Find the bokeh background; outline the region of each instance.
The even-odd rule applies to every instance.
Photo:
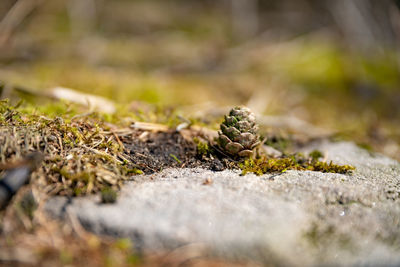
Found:
[[[400,56],[399,52],[400,32],[400,1],[388,0],[176,0],[0,0],[0,82],[41,90],[62,86],[106,97],[123,106],[153,105],[181,110],[181,115],[194,114],[202,119],[212,115],[212,110],[240,104],[248,105],[258,113],[279,118],[297,118],[335,132],[337,138],[354,140],[365,148],[373,149],[400,159]],[[8,97],[3,89],[1,98]]]

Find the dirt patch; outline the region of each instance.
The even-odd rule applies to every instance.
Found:
[[[125,149],[130,155],[130,161],[134,163],[138,169],[142,170],[145,174],[157,172],[170,167],[201,167],[217,171],[223,170],[226,166],[225,161],[215,157],[205,157],[198,154],[196,144],[192,139],[186,138],[180,133],[175,131],[159,132],[152,132],[138,131],[133,133],[130,136],[122,138],[122,142],[124,143]]]

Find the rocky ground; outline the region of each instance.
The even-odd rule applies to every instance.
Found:
[[[241,176],[239,171],[226,170],[219,172],[198,168],[169,168],[158,173],[135,176],[125,184],[115,204],[100,204],[99,195],[79,198],[55,197],[46,202],[46,210],[52,216],[58,218],[75,218],[88,230],[97,234],[131,238],[138,251],[164,251],[179,255],[189,262],[200,257],[210,256],[242,262],[267,265],[299,266],[310,265],[338,265],[399,266],[400,260],[400,164],[395,160],[368,152],[349,142],[318,142],[302,148],[306,152],[317,148],[325,154],[326,160],[341,164],[351,164],[357,168],[352,174],[339,174],[304,171],[287,171],[283,173],[258,176],[251,174]]]
[[[300,265],[400,265],[399,202],[400,120],[400,54],[397,43],[387,42],[386,33],[394,38],[399,9],[389,1],[360,1],[344,15],[340,4],[322,4],[318,1],[180,1],[176,0],[128,1],[32,1],[2,0],[0,4],[0,146],[0,179],[24,172],[23,178],[31,181],[9,199],[13,192],[3,185],[3,199],[0,192],[0,266],[167,266]],[[217,131],[229,109],[239,105],[247,106],[258,115],[259,133],[268,157],[245,161],[229,157],[215,146]],[[245,23],[259,28],[248,36],[242,35],[240,29]],[[230,6],[235,2],[257,3],[257,9]],[[365,26],[353,21],[357,12],[364,15]],[[105,200],[112,202],[117,194],[117,203],[101,204]],[[354,143],[331,143],[332,139]]]

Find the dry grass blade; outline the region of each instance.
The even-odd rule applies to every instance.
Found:
[[[131,125],[131,128],[139,130],[147,131],[164,132],[170,130],[168,127],[168,126],[160,124],[143,122],[135,122],[135,123]]]

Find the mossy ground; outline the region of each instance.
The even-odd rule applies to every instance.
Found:
[[[339,166],[318,161],[321,155],[315,152],[307,158],[297,155],[274,159],[268,159],[264,156],[258,159],[246,160],[225,158],[209,145],[213,140],[207,140],[195,131],[188,128],[184,134],[173,129],[170,122],[176,120],[172,112],[165,122],[171,129],[158,132],[152,132],[129,128],[122,125],[112,124],[102,115],[94,112],[83,115],[76,115],[79,107],[62,103],[58,107],[48,106],[44,109],[46,113],[39,110],[31,110],[31,106],[20,103],[12,107],[7,101],[1,101],[0,106],[1,137],[0,143],[1,160],[3,164],[26,155],[30,152],[38,151],[44,153],[44,162],[33,176],[33,181],[44,186],[44,192],[51,194],[77,196],[100,192],[105,188],[111,187],[116,190],[134,174],[150,173],[170,167],[193,167],[202,166],[208,168],[218,169],[238,166],[243,170],[243,174],[250,172],[260,174],[270,172],[280,172],[290,169],[345,173],[352,168],[348,166]]]
[[[352,172],[355,168],[349,165],[338,165],[331,162],[328,163],[326,162],[315,160],[310,154],[309,157],[305,157],[302,155],[294,155],[281,158],[268,158],[264,156],[256,159],[248,159],[238,165],[242,170],[242,174],[253,173],[260,175],[268,173],[284,172],[288,170],[313,171],[347,174]]]

